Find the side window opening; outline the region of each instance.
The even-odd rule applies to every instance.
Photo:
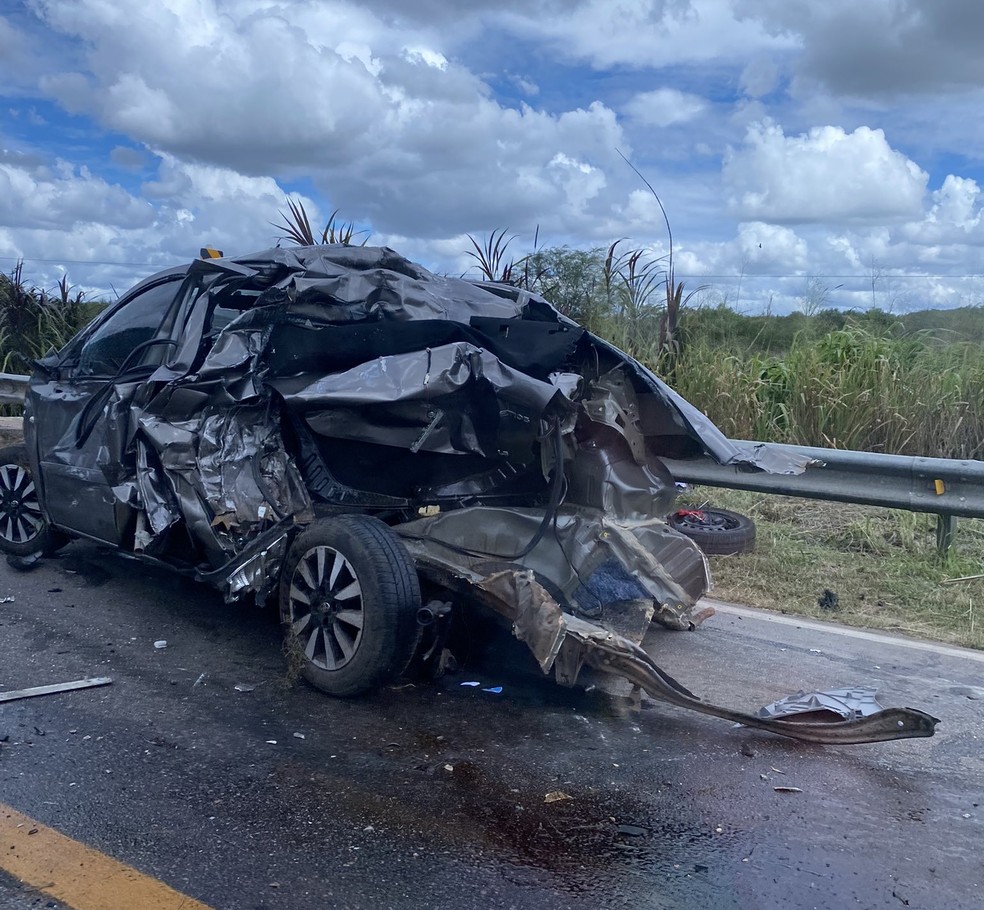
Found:
[[[83,376],[115,376],[136,346],[155,338],[181,284],[179,275],[176,279],[167,281],[148,289],[123,305],[102,324],[88,339],[79,353],[77,372]],[[160,363],[170,350],[166,345],[156,345],[147,348],[140,363]]]
[[[210,319],[208,331],[208,335],[216,335],[224,329],[231,322],[253,307],[259,292],[241,292],[234,297],[224,299],[213,308]]]

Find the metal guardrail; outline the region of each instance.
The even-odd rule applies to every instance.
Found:
[[[940,517],[937,529],[937,545],[944,552],[952,542],[957,517],[984,518],[984,461],[919,457],[797,446],[776,446],[799,452],[820,462],[798,475],[767,474],[736,466],[720,465],[706,457],[686,460],[662,459],[676,480],[697,484],[821,500],[861,504],[935,514]],[[776,444],[741,442],[737,444],[771,447]]]
[[[0,373],[0,404],[22,404],[24,399],[29,380],[29,377],[17,374]]]
[[[984,462],[978,461],[905,456],[843,450],[784,445],[775,447],[797,451],[824,464],[812,466],[800,475],[767,474],[738,467],[720,465],[707,458],[679,460],[662,459],[675,479],[698,484],[832,501],[844,502],[963,517],[984,518]],[[775,444],[752,443],[770,448]]]
[[[707,457],[692,459],[662,459],[676,480],[690,483],[829,501],[844,502],[936,514],[940,516],[937,541],[942,550],[952,542],[956,517],[984,518],[984,461],[916,457],[832,449],[737,441],[738,447],[757,446],[793,449],[821,463],[798,475],[769,474],[740,467],[720,465]],[[22,404],[29,379],[24,375],[0,373],[0,403]]]

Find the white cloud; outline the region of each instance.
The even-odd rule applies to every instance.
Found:
[[[584,60],[597,69],[623,65],[636,67],[667,66],[687,61],[724,61],[738,59],[755,50],[788,47],[792,42],[783,34],[771,34],[757,20],[736,20],[730,0],[577,0],[566,4],[553,4],[556,15],[543,15],[544,3],[532,3],[515,13],[502,13],[497,20],[517,34],[547,42],[553,51],[570,59]]]
[[[70,232],[87,223],[103,223],[123,230],[144,227],[152,221],[152,212],[147,204],[90,173],[86,168],[77,169],[66,162],[60,162],[54,172],[46,168],[24,168],[11,163],[0,163],[0,223],[10,227],[37,227]]]
[[[759,271],[771,271],[778,268],[788,273],[795,272],[808,268],[809,264],[808,247],[806,241],[788,227],[760,222],[746,222],[738,225],[737,245],[740,252],[742,266]]]
[[[724,166],[724,180],[729,189],[729,206],[741,218],[780,222],[810,222],[899,220],[919,214],[929,175],[898,151],[891,148],[882,130],[859,127],[850,134],[835,126],[815,127],[806,134],[787,137],[778,125],[767,122],[750,127],[743,146],[729,150]]]
[[[948,174],[940,188],[933,195],[933,205],[923,225],[919,226],[918,239],[928,243],[953,242],[967,241],[975,237],[978,243],[984,242],[984,214],[980,186],[973,180]]]
[[[979,48],[984,10],[951,0],[754,0],[458,0],[401,0],[158,0],[135,13],[125,0],[28,0],[0,16],[0,254],[142,263],[128,278],[194,255],[204,242],[238,253],[271,245],[285,186],[303,187],[313,223],[332,210],[434,268],[463,271],[466,236],[503,228],[520,235],[514,246],[521,256],[539,224],[541,243],[604,246],[617,237],[666,253],[666,227],[656,201],[616,154],[623,150],[659,191],[672,224],[678,273],[732,275],[743,300],[794,300],[808,275],[862,275],[871,268],[968,274],[981,267],[984,126],[976,115],[984,74]],[[75,278],[95,287],[126,286],[122,267],[97,265]],[[841,292],[864,296],[863,276]]]
[[[670,88],[662,88],[637,94],[624,105],[624,112],[640,123],[652,126],[663,127],[678,123],[684,123],[697,117],[708,107],[707,102],[700,96]]]
[[[143,185],[139,196],[63,162],[54,168],[28,168],[0,162],[0,257],[26,257],[32,279],[43,285],[52,284],[62,272],[58,263],[65,263],[72,279],[103,298],[114,288],[121,291],[136,279],[163,267],[194,258],[201,246],[208,244],[239,254],[275,245],[279,231],[270,223],[284,206],[284,192],[274,179],[247,177],[227,169],[186,163],[165,155],[160,161],[156,180]],[[312,199],[302,199],[315,224],[324,215]]]
[[[822,82],[836,93],[857,96],[897,96],[902,94],[928,92],[949,87],[978,88],[984,78],[984,58],[979,51],[984,41],[984,5],[966,0],[809,0],[737,0],[735,11],[747,23],[757,23],[777,37],[785,37],[803,48],[796,67],[805,78]]]
[[[743,69],[739,80],[741,89],[748,96],[758,98],[770,93],[778,86],[780,71],[778,64],[773,59],[759,56],[751,60]]]
[[[628,147],[613,111],[599,102],[555,114],[525,106],[516,111],[492,100],[488,86],[445,52],[440,32],[427,26],[394,28],[369,5],[307,0],[287,6],[270,0],[170,0],[149,6],[140,17],[127,17],[124,29],[118,5],[90,0],[39,0],[47,21],[66,35],[77,36],[87,49],[84,70],[50,73],[40,84],[71,111],[90,114],[108,127],[167,154],[249,174],[308,177],[350,217],[369,218],[378,230],[429,236],[454,234],[483,225],[528,225],[580,215],[606,184],[601,168],[617,159],[615,149]],[[589,170],[578,175],[550,164],[563,158],[583,163]]]

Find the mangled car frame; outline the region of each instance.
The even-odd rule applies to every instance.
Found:
[[[681,630],[694,625],[693,608],[710,584],[706,560],[695,543],[666,525],[677,489],[659,458],[707,454],[720,461],[773,472],[798,473],[806,464],[798,455],[740,449],[648,369],[559,314],[542,298],[512,287],[437,276],[386,249],[325,245],[268,251],[239,258],[206,259],[160,273],[134,288],[59,352],[37,363],[25,404],[25,445],[0,452],[0,546],[15,557],[32,559],[78,536],[102,541],[133,557],[162,564],[220,588],[228,600],[277,598],[287,641],[311,684],[333,695],[354,695],[395,678],[422,651],[433,654],[456,610],[489,610],[506,619],[545,672],[572,686],[584,668],[618,674],[657,699],[802,739],[847,743],[932,735],[936,719],[912,709],[891,709],[835,722],[755,716],[705,703],[661,671],[639,644],[652,621]]]

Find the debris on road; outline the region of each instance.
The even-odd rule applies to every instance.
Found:
[[[241,682],[234,685],[234,690],[238,692],[252,692],[257,688],[257,684],[253,683],[245,683]]]
[[[552,803],[562,801],[572,800],[574,798],[563,791],[551,791],[546,794],[544,800],[545,803]]]
[[[166,640],[158,640],[154,642],[154,648],[158,650],[166,649],[168,644]]]
[[[804,791],[800,788],[791,786],[774,786],[773,788],[775,792],[782,793],[801,793]]]
[[[808,716],[814,719],[854,720],[873,715],[881,711],[882,707],[876,699],[877,688],[860,686],[851,688],[844,688],[808,693],[802,691],[786,697],[763,708],[758,712],[758,716],[765,718],[777,718],[795,715],[799,718]]]
[[[112,679],[108,677],[101,677],[97,678],[88,678],[65,683],[54,684],[4,692],[0,692],[0,703],[33,697],[107,685],[112,683]]]

